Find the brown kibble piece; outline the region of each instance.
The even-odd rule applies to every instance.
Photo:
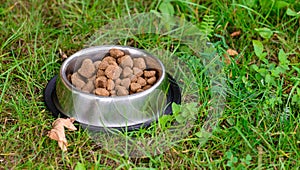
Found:
[[[109,63],[108,61],[109,65],[120,66],[114,61],[109,61]]]
[[[115,57],[113,58],[118,58],[125,55],[124,52],[118,49],[114,48],[113,48],[109,50],[110,56]]]
[[[97,78],[96,77],[95,83],[95,87],[98,88],[106,88],[107,86],[107,78],[105,76],[101,76]]]
[[[119,78],[115,80],[115,85],[120,85],[121,83],[121,79]]]
[[[76,72],[72,74],[71,79],[72,84],[77,88],[80,89],[85,85],[85,83],[82,79],[80,75]]]
[[[138,77],[139,77],[143,75],[143,71],[140,69],[136,67],[133,67],[133,74],[137,76]]]
[[[90,59],[84,59],[81,66],[78,70],[78,73],[82,76],[86,78],[89,78],[94,75],[95,70],[96,70],[92,60]]]
[[[148,79],[147,82],[148,84],[153,85],[156,81],[156,77],[152,77]]]
[[[110,93],[104,88],[98,88],[95,90],[95,94],[101,96],[109,96]]]
[[[141,89],[139,89],[135,92],[139,93],[137,92],[143,92],[145,90]]]
[[[133,74],[133,70],[129,67],[126,67],[123,69],[122,76],[124,78],[128,77]]]
[[[129,92],[125,87],[121,86],[116,86],[116,91],[118,96],[124,96],[129,94]]]
[[[141,77],[138,77],[137,82],[139,84],[142,86],[148,85],[147,84],[146,80]]]
[[[111,96],[116,96],[116,90],[111,90],[110,93]]]
[[[115,80],[119,78],[122,71],[122,69],[118,66],[110,65],[106,68],[105,73],[105,75],[109,78]]]
[[[130,90],[129,93],[129,95],[136,93]]]
[[[132,83],[137,82],[138,77],[136,75],[132,75],[130,78]]]
[[[98,69],[97,73],[96,74],[97,77],[104,76],[105,76],[105,74],[104,70]]]
[[[93,91],[95,88],[94,84],[92,80],[90,80],[85,84],[86,85],[82,87],[82,91],[89,93]]]
[[[130,78],[126,78],[121,80],[121,85],[127,89],[129,89],[130,84],[131,82]]]
[[[146,64],[144,59],[140,57],[141,58],[134,58],[133,61],[133,67],[136,67],[141,69],[142,70],[146,69]]]
[[[96,78],[96,75],[91,76],[93,77],[88,78],[88,81],[90,81],[94,82]]]
[[[145,70],[144,72],[144,76],[148,78],[150,77],[154,77],[156,73],[156,71],[155,70],[151,70],[149,71]]]
[[[112,62],[116,62],[116,59],[110,56],[106,56],[108,57],[104,57],[102,60],[102,62],[105,61],[109,62],[108,63]]]
[[[98,69],[101,62],[100,60],[96,61],[95,60],[94,64],[96,71]]]
[[[115,88],[115,84],[113,80],[109,79],[107,81],[107,90],[113,90]]]
[[[152,87],[151,85],[147,85],[145,86],[141,89],[146,90]]]
[[[137,83],[131,83],[130,86],[131,91],[135,92],[139,89],[141,89],[141,85]]]
[[[104,70],[109,66],[109,63],[106,61],[102,61],[99,65],[99,67],[97,68]]]
[[[128,55],[126,55],[118,59],[118,64],[123,68],[128,67],[132,68],[133,66],[133,62],[132,58]]]

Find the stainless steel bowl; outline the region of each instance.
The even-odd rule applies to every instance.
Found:
[[[125,46],[118,46],[114,45],[112,46],[97,46],[81,50],[71,56],[65,60],[61,67],[59,76],[56,82],[56,91],[57,99],[59,104],[58,109],[67,116],[75,118],[78,122],[88,125],[102,127],[123,127],[132,126],[146,122],[153,121],[163,114],[164,110],[167,106],[167,94],[170,84],[167,78],[164,66],[160,60],[154,56],[143,50]],[[125,96],[106,97],[98,96],[81,91],[75,88],[70,82],[67,77],[67,75],[78,70],[83,60],[90,57],[93,61],[100,60],[106,56],[111,48],[117,48],[134,57],[142,57],[145,59],[148,69],[154,69],[158,71],[158,78],[156,83],[149,89],[142,92]]]

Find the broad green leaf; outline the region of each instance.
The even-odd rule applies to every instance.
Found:
[[[255,28],[255,32],[256,30],[262,38],[266,39],[270,39],[272,37],[273,33],[273,31],[268,28]]]
[[[159,10],[163,13],[168,15],[173,16],[175,12],[172,4],[168,1],[163,1],[159,6]]]
[[[258,73],[259,73],[263,76],[265,76],[268,72],[269,71],[265,68],[260,68],[258,69]]]
[[[299,11],[298,13],[294,11],[289,8],[288,8],[286,12],[287,15],[292,16],[300,16],[300,15]]]
[[[83,163],[77,162],[76,167],[75,165],[75,170],[86,170],[85,165]]]
[[[251,161],[252,159],[251,155],[247,154],[246,159],[247,161]]]
[[[203,137],[202,136],[202,132],[200,131],[194,134],[199,138]]]
[[[253,64],[249,67],[251,68],[255,71],[258,71],[259,67],[255,64]]]
[[[233,157],[232,161],[233,163],[237,163],[238,162],[238,158],[237,157]]]
[[[265,77],[266,84],[267,83],[271,83],[271,82],[273,78],[273,76],[272,78],[270,74],[267,74]]]
[[[175,118],[178,123],[181,124],[185,122],[186,122],[187,119],[185,119],[187,118],[180,114],[178,115],[176,115]]]
[[[254,51],[256,55],[258,58],[266,63],[267,61],[266,62],[265,58],[267,54],[268,53],[263,53],[264,48],[262,42],[257,40],[252,40],[253,45],[254,49]]]
[[[293,95],[291,102],[294,103],[299,103],[300,105],[300,97],[296,95]]]
[[[265,78],[265,82],[268,84],[272,85],[276,85],[275,78],[268,73],[269,74],[266,74]]]
[[[159,125],[162,130],[165,130],[170,127],[170,123],[173,119],[173,116],[169,115],[164,115],[160,117],[159,120]]]
[[[174,115],[175,115],[181,112],[181,106],[175,103],[172,103],[172,110]]]
[[[286,71],[286,69],[284,68],[279,66],[277,67],[273,70],[271,71],[272,75],[272,76],[276,77],[280,77],[278,76]]]
[[[231,159],[233,156],[232,152],[228,151],[225,153],[225,154],[227,158],[227,159]]]
[[[288,2],[282,1],[277,1],[275,5],[276,8],[279,9],[286,7],[290,5]]]
[[[287,59],[287,55],[281,48],[278,54],[278,57],[280,65],[287,65],[291,62]]]

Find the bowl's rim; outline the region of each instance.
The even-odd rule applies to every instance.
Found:
[[[135,99],[148,94],[152,92],[161,85],[166,78],[166,73],[165,68],[162,62],[157,57],[142,49],[137,48],[128,46],[116,45],[102,45],[100,46],[94,46],[82,49],[73,54],[65,60],[62,64],[60,68],[60,72],[59,76],[65,87],[72,91],[72,93],[77,94],[84,95],[85,97],[92,98],[102,99],[109,100],[113,99],[114,100]],[[66,74],[65,73],[71,61],[72,61],[86,53],[94,52],[100,50],[108,50],[112,48],[116,48],[122,50],[134,50],[142,53],[156,60],[159,64],[162,72],[160,77],[154,85],[153,85],[148,89],[142,92],[132,94],[124,96],[100,96],[90,93],[85,92],[78,89],[70,82],[69,82]]]

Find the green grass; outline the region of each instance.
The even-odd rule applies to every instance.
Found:
[[[162,169],[228,169],[295,169],[300,166],[300,130],[299,126],[300,120],[299,114],[300,104],[300,56],[299,52],[300,24],[299,20],[300,2],[291,0],[279,1],[265,1],[261,0],[251,1],[240,0],[232,1],[217,0],[213,1],[171,1],[171,5],[165,0],[165,6],[160,6],[162,1],[128,1],[115,0],[111,2],[100,0],[75,0],[69,1],[57,0],[2,1],[0,8],[0,103],[0,169],[73,169],[82,165],[89,169],[125,169],[147,167]],[[196,78],[200,95],[199,100],[201,104],[198,109],[195,125],[184,138],[178,140],[174,146],[162,154],[145,158],[131,158],[113,154],[113,150],[104,150],[100,144],[93,141],[87,132],[81,129],[75,132],[67,132],[67,138],[70,144],[66,153],[61,152],[55,141],[50,140],[46,135],[47,131],[51,129],[51,124],[55,119],[46,108],[43,101],[43,91],[48,81],[58,73],[62,62],[58,54],[59,49],[63,50],[68,56],[83,48],[87,40],[96,33],[102,26],[122,17],[153,10],[184,18],[198,27],[207,31],[209,39],[215,46],[221,59],[228,48],[235,49],[239,54],[231,59],[231,63],[223,65],[225,81],[227,86],[225,108],[223,114],[218,119],[218,125],[204,145],[200,145],[197,133],[205,120],[210,104],[209,81],[204,69],[208,68],[198,63],[200,59],[190,55],[182,55],[181,59],[188,64]],[[142,35],[134,38],[135,45],[142,47],[159,47],[170,50],[175,54],[189,54],[187,48],[165,37]],[[253,47],[253,40],[259,40],[263,45],[265,56],[260,55]],[[241,35],[236,37],[230,37],[231,32],[241,30]],[[153,132],[146,129],[145,133]],[[290,10],[298,12],[292,14]],[[265,32],[259,31],[263,28]]]

